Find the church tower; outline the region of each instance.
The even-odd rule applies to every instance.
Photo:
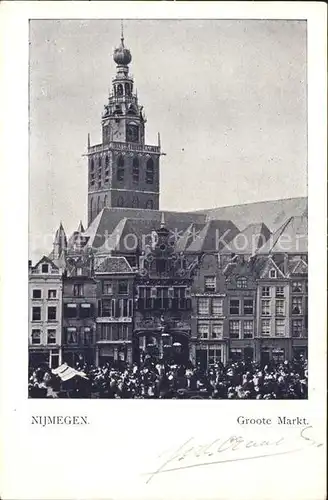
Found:
[[[157,146],[145,144],[145,125],[146,121],[142,106],[139,105],[137,95],[134,89],[134,82],[132,77],[129,73],[129,65],[132,59],[131,52],[124,46],[123,28],[122,30],[120,46],[114,50],[113,59],[117,66],[116,76],[112,79],[112,89],[102,116],[102,144],[90,146],[90,139],[88,135],[88,225],[92,222],[99,212],[105,207],[123,207],[159,210],[159,159],[161,154],[159,137]]]

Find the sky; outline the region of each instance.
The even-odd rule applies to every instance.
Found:
[[[146,129],[146,144],[157,144],[157,133],[161,134],[162,150],[167,154],[161,157],[160,209],[187,211],[273,199],[307,196],[306,21],[236,20],[124,20],[125,44],[132,53],[131,73],[147,118]],[[85,226],[87,215],[87,160],[85,156],[89,132],[92,144],[101,143],[101,116],[116,69],[112,56],[113,50],[120,42],[120,20],[35,20],[30,22],[29,118],[30,124],[29,193],[30,256],[34,258],[50,252],[54,233],[61,220],[68,236],[76,229],[81,218]]]

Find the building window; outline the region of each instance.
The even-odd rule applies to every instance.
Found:
[[[241,361],[243,356],[242,351],[242,349],[238,348],[231,348],[229,352],[229,356],[232,361],[236,362]]]
[[[208,362],[209,366],[212,366],[216,364],[217,362],[221,362],[221,349],[219,348],[210,348],[208,352]]]
[[[261,292],[261,296],[264,297],[270,297],[270,287],[262,287]]]
[[[56,299],[57,297],[57,290],[50,289],[52,290],[48,290],[48,299]]]
[[[48,273],[49,271],[49,265],[47,264],[42,264],[41,271],[43,273]]]
[[[277,276],[277,271],[275,269],[271,269],[269,273],[270,278],[276,278]]]
[[[65,318],[76,318],[77,314],[77,305],[75,304],[65,304],[64,309],[64,314]]]
[[[123,156],[120,155],[117,160],[117,180],[120,182],[124,181],[124,160]]]
[[[90,162],[90,170],[93,171],[94,169],[94,159],[92,158]]]
[[[292,292],[295,293],[301,293],[302,291],[302,282],[298,281],[293,281],[292,284]]]
[[[243,323],[243,336],[245,339],[249,338],[253,338],[253,328],[254,330],[253,324],[253,320],[245,320]]]
[[[302,324],[302,320],[293,320],[292,323],[292,336],[297,338],[301,337],[302,333],[303,326]]]
[[[275,305],[275,312],[276,316],[284,316],[285,314],[285,300],[277,299]]]
[[[209,309],[209,305],[210,303],[208,298],[199,298],[197,304],[197,311],[198,315],[209,315],[210,311]]]
[[[280,287],[276,287],[275,292],[276,292],[275,295],[277,298],[283,298],[285,295],[284,291],[284,287],[278,286]]]
[[[68,328],[67,329],[67,344],[76,344],[77,342],[77,331],[75,327],[70,327]]]
[[[84,330],[84,344],[87,345],[91,345],[93,343],[92,340],[92,331],[90,327],[85,327]]]
[[[106,295],[112,295],[113,293],[113,287],[112,282],[106,281],[104,281],[103,284],[103,294]]]
[[[298,315],[302,314],[302,297],[292,297],[292,314],[294,315]]]
[[[212,315],[215,316],[222,316],[223,314],[223,299],[219,298],[213,298],[212,301]]]
[[[134,183],[138,183],[139,181],[139,160],[136,156],[134,159],[133,157],[132,175],[133,181]]]
[[[272,357],[274,361],[274,362],[278,363],[282,363],[286,359],[285,356],[285,350],[283,349],[274,349],[272,352]]]
[[[80,317],[83,318],[87,318],[91,317],[92,310],[91,305],[90,303],[83,303],[81,304],[80,305]]]
[[[244,315],[253,315],[254,311],[253,299],[244,299]]]
[[[269,300],[262,300],[261,305],[261,315],[263,316],[267,316],[271,315],[270,304],[271,306],[271,301]]]
[[[239,315],[240,313],[240,301],[237,299],[230,299],[230,315]]]
[[[221,339],[223,336],[223,321],[221,321],[212,324],[212,338],[215,339]]]
[[[201,338],[208,339],[209,337],[209,322],[200,322],[199,320],[197,328],[198,332],[198,336]]]
[[[205,277],[204,286],[205,293],[206,292],[215,292],[216,290],[216,280],[215,276],[210,276],[212,277]]]
[[[40,321],[41,319],[41,307],[33,307],[32,310],[32,321]]]
[[[139,201],[138,197],[134,197],[136,198],[133,198],[132,203],[132,207],[134,208],[138,208],[139,206]]]
[[[270,336],[271,334],[271,324],[270,320],[262,320],[261,325],[261,335],[264,336]]]
[[[286,336],[285,335],[285,320],[281,319],[277,319],[275,323],[275,336],[282,337]]]
[[[42,295],[42,293],[40,289],[33,289],[32,295],[33,299],[41,299]]]
[[[146,209],[153,209],[154,203],[153,205],[153,200],[148,200],[146,204]]]
[[[79,297],[83,296],[84,292],[84,289],[83,284],[75,284],[73,288],[73,295],[75,296],[79,296]]]
[[[118,286],[118,294],[124,295],[128,294],[128,282],[126,281],[119,281]]]
[[[234,339],[238,339],[240,335],[240,321],[236,320],[230,320],[229,323],[229,332],[230,338]]]
[[[122,324],[118,325],[118,339],[121,341],[127,341],[129,338],[129,326],[125,324]]]
[[[150,158],[147,160],[146,167],[146,183],[149,184],[153,184],[154,180],[154,162],[152,158]]]
[[[49,306],[48,309],[48,321],[56,321],[57,312],[57,308],[52,306]]]
[[[124,200],[122,196],[119,196],[117,200],[117,206],[119,207],[123,207],[124,205]]]
[[[237,287],[238,288],[245,288],[243,289],[247,288],[247,278],[245,277],[239,277],[239,279],[238,277],[236,281]]]
[[[47,343],[50,344],[56,344],[56,330],[52,329],[50,331],[50,328],[47,332]]]
[[[31,337],[31,343],[34,344],[41,344],[41,330],[37,329],[38,330],[34,329],[36,330],[32,330]]]

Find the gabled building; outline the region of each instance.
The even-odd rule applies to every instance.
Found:
[[[135,273],[125,258],[126,257],[108,256],[106,257],[97,257],[95,268],[95,279],[97,283],[97,294],[98,306],[96,323],[97,327],[95,361],[96,365],[103,364],[107,362],[122,360],[127,361],[131,363],[133,355],[132,350],[134,302],[134,289]]]
[[[243,255],[236,255],[230,263],[222,270],[225,277],[225,285],[227,301],[228,330],[229,338],[229,359],[234,361],[243,360],[254,361],[256,358],[256,352],[254,340],[256,333],[256,299],[257,285],[253,270],[253,260],[249,260]]]
[[[219,264],[218,254],[206,254],[201,257],[199,264],[196,268],[192,285],[192,314],[191,318],[192,332],[192,345],[191,360],[196,363],[203,369],[216,363],[221,362],[225,364],[228,359],[229,340],[227,327],[228,319],[225,279],[222,269]]]
[[[48,365],[52,368],[56,368],[62,362],[62,272],[48,257],[44,256],[33,266],[29,264],[29,363],[30,367],[37,366],[43,363]]]
[[[96,321],[97,307],[97,284],[94,278],[94,258],[92,253],[84,250],[76,245],[76,241],[67,251],[65,270],[63,276],[63,360],[71,366],[85,362],[94,363],[95,353]]]
[[[191,288],[193,272],[197,262],[188,262],[185,255],[175,251],[175,238],[166,226],[163,214],[160,227],[153,230],[153,240],[140,256],[135,286],[136,296],[136,308],[134,320],[134,358],[139,362],[144,354],[151,353],[160,357],[176,356],[186,361],[188,360],[191,340],[191,325],[190,321],[191,309]]]

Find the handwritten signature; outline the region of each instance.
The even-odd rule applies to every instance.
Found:
[[[282,437],[270,440],[253,440],[245,439],[240,435],[232,435],[227,438],[218,438],[205,445],[197,445],[193,436],[183,443],[175,450],[162,453],[157,457],[160,458],[167,457],[154,471],[144,474],[149,477],[145,483],[149,483],[153,478],[159,474],[172,472],[174,471],[223,463],[264,458],[292,453],[303,450],[305,446],[319,447],[324,446],[311,437],[310,432],[313,426],[308,426],[299,430],[299,440],[298,447],[290,447],[286,438]]]

